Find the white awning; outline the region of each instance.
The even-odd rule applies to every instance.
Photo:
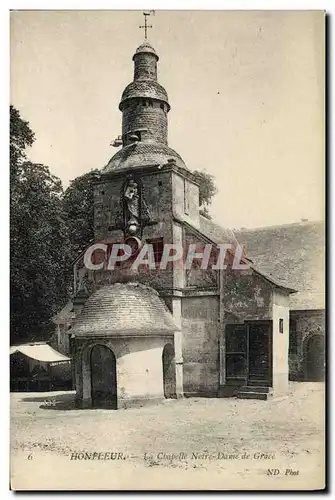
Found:
[[[10,349],[10,355],[14,354],[15,352],[19,352],[28,357],[42,362],[49,363],[57,363],[70,361],[70,358],[60,353],[47,344],[38,344],[34,345],[26,345],[12,346]]]

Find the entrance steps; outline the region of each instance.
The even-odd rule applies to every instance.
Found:
[[[236,397],[240,399],[249,399],[268,400],[272,395],[272,388],[262,386],[252,385],[247,385],[249,386],[244,386],[240,387],[236,393]]]

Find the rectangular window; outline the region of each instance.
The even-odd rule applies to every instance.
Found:
[[[147,245],[148,244],[151,244],[153,247],[154,259],[156,264],[159,263],[160,263],[162,257],[164,244],[163,243],[163,238],[156,238],[154,239],[150,239],[146,240]]]
[[[297,324],[296,320],[292,319],[290,319],[289,328],[289,354],[297,354]]]
[[[279,332],[282,333],[284,332],[284,321],[281,317],[279,320]]]

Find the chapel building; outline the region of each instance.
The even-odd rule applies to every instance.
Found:
[[[123,92],[119,106],[122,116],[121,148],[100,172],[94,186],[94,225],[96,250],[91,256],[95,269],[88,269],[85,263],[86,249],[78,258],[74,266],[74,280],[75,292],[71,314],[70,344],[77,405],[82,408],[105,407],[114,409],[143,404],[165,398],[189,396],[257,398],[266,399],[271,395],[284,395],[288,389],[289,297],[295,290],[266,274],[244,255],[241,259],[245,269],[234,269],[231,264],[238,243],[232,230],[221,228],[220,235],[216,235],[211,221],[199,215],[199,188],[191,169],[168,143],[168,116],[171,109],[167,92],[158,81],[157,68],[159,57],[146,39],[135,51],[133,80]],[[200,265],[189,268],[179,262],[169,262],[165,270],[160,268],[164,248],[172,243],[186,249],[193,244],[200,252],[208,243],[216,249],[218,244],[230,244],[234,250],[228,254],[227,269],[201,269]],[[110,255],[116,243],[129,243],[136,258],[144,243],[153,245],[154,262],[134,270],[130,265],[131,259],[120,262],[112,269],[108,269]]]

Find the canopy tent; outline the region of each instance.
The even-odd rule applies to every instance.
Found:
[[[52,365],[65,362],[69,362],[70,358],[60,353],[47,344],[37,344],[31,345],[27,344],[25,345],[12,346],[10,349],[10,355],[19,352],[24,355],[30,358],[41,362],[48,363]]]

